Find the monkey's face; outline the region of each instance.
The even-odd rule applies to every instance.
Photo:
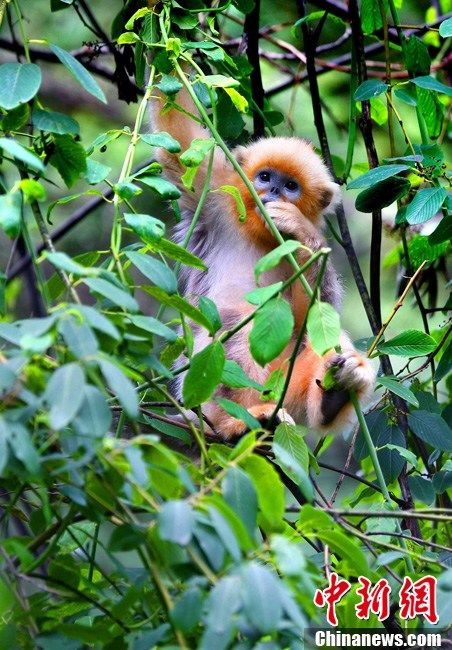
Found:
[[[255,188],[261,199],[264,204],[273,201],[287,201],[295,204],[301,196],[302,189],[298,180],[293,177],[279,171],[270,167],[266,167],[258,170],[254,177],[253,182]]]

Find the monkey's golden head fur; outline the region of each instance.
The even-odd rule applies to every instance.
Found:
[[[305,217],[316,225],[323,210],[328,207],[337,191],[337,186],[333,181],[327,168],[310,143],[300,138],[294,137],[274,137],[259,140],[247,146],[239,147],[234,152],[247,177],[253,182],[258,171],[264,169],[275,169],[289,176],[298,182],[301,188],[300,196],[293,202]],[[255,203],[242,180],[238,177],[233,180],[244,200],[247,216],[245,227],[249,232],[250,236],[266,241],[271,237],[262,220],[257,213]]]

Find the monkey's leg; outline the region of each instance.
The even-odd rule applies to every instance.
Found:
[[[260,367],[252,357],[249,351],[248,335],[252,325],[251,322],[225,343],[225,350],[227,359],[236,361],[249,377],[260,384],[264,383],[269,373],[269,369]],[[236,389],[221,385],[215,393],[215,398],[225,398],[233,401],[246,408],[251,415],[260,422],[262,427],[266,428],[276,406],[274,403],[260,401],[260,394],[258,390],[252,389]],[[229,415],[214,399],[213,400],[203,406],[203,411],[217,434],[226,439],[242,436],[248,429],[247,425],[242,421]],[[228,330],[232,327],[251,311],[251,305],[243,304],[243,306],[220,308],[220,312],[224,329]],[[276,424],[285,421],[293,424],[292,419],[285,410],[281,409],[278,413],[276,419]],[[201,347],[204,347],[204,341],[197,341],[197,344],[202,343]]]
[[[304,416],[309,426],[319,430],[347,428],[354,420],[353,409],[349,399],[349,391],[354,390],[360,400],[364,400],[371,394],[374,384],[374,372],[369,362],[352,347],[347,337],[343,335],[341,341],[343,350],[340,354],[333,351],[322,357],[316,354],[308,344],[296,359],[284,404],[288,411],[297,421]],[[322,383],[329,368],[333,369],[335,384],[335,389],[323,389]]]

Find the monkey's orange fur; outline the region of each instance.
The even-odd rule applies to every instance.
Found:
[[[217,304],[225,329],[229,329],[255,308],[244,300],[245,294],[255,288],[254,266],[261,257],[278,244],[260,214],[248,189],[218,147],[215,151],[209,193],[188,248],[202,257],[208,268],[207,273],[185,268],[182,279],[186,296],[196,302],[200,295],[208,296]],[[313,251],[318,250],[324,245],[320,224],[322,213],[337,196],[338,189],[325,166],[310,144],[299,138],[278,138],[260,140],[237,148],[234,153],[246,175],[252,183],[260,169],[271,169],[296,180],[301,187],[301,194],[293,202],[282,196],[279,200],[266,202],[266,209],[279,231],[288,238],[296,239]],[[331,352],[320,358],[306,340],[296,360],[280,419],[303,422],[316,429],[345,427],[354,419],[346,391],[353,388],[362,400],[371,392],[374,382],[374,374],[368,362],[355,351],[344,333],[341,338],[342,353]],[[298,329],[304,321],[308,305],[308,298],[300,283],[295,281],[284,297],[290,302],[295,322],[294,338],[281,355],[265,368],[260,367],[251,356],[247,340],[251,323],[226,342],[226,353],[228,358],[236,361],[251,378],[260,383],[264,382],[271,371],[281,367],[286,372]],[[207,131],[178,108],[196,115],[196,111],[184,90],[175,97],[176,104],[168,109],[161,97],[153,102],[153,125],[156,131],[167,131],[180,142],[183,151],[187,149],[193,139],[210,137]],[[165,175],[182,190],[180,203],[184,220],[176,229],[176,239],[182,242],[189,227],[206,179],[207,161],[202,164],[195,179],[193,192],[183,188],[180,178],[184,170],[177,156],[161,150],[159,156]],[[216,392],[243,405],[258,419],[265,423],[274,411],[275,404],[260,401],[258,390],[221,388]],[[229,416],[214,400],[204,406],[204,411],[216,432],[225,437],[237,436],[244,432],[245,424]],[[334,271],[329,265],[322,286],[321,298],[339,307],[341,288]],[[293,270],[286,261],[264,275],[260,282],[265,285],[287,279]],[[246,219],[242,223],[238,217],[235,201],[219,189],[223,185],[232,185],[238,188],[246,209]],[[335,376],[339,391],[325,391],[318,385],[331,365],[337,366]],[[202,349],[211,341],[206,331],[195,329],[194,352]],[[304,276],[313,285],[318,268],[313,264]],[[297,253],[298,262],[303,263],[310,254],[301,248]],[[176,388],[177,396],[181,397],[181,382]]]

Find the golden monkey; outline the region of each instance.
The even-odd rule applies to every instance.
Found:
[[[207,273],[184,266],[180,274],[181,288],[186,297],[196,302],[200,296],[207,296],[217,304],[224,329],[229,329],[255,308],[244,300],[244,294],[256,288],[253,268],[257,261],[277,245],[245,184],[220,149],[215,149],[209,191],[187,249],[203,259],[208,269]],[[324,164],[308,142],[296,137],[272,137],[239,147],[233,152],[248,178],[253,184],[275,225],[285,238],[296,239],[314,252],[326,245],[321,233],[321,215],[338,196],[338,189]],[[303,423],[317,430],[327,428],[342,429],[354,420],[348,394],[352,388],[363,401],[370,393],[374,384],[374,373],[367,360],[356,352],[347,335],[341,337],[341,353],[331,351],[320,358],[311,348],[307,338],[298,354],[282,409],[278,414],[278,420]],[[285,295],[294,313],[295,329],[293,340],[279,357],[262,369],[252,357],[247,343],[251,322],[225,343],[226,358],[236,361],[253,380],[263,384],[270,372],[280,367],[285,370],[295,342],[297,330],[305,319],[309,300],[300,283],[295,281]],[[185,90],[178,93],[173,104],[164,108],[164,97],[154,100],[152,107],[152,123],[155,131],[166,131],[179,141],[184,152],[195,138],[206,138],[211,135],[197,122],[180,109],[197,114]],[[202,163],[195,179],[193,191],[188,191],[180,181],[184,168],[177,155],[160,150],[158,158],[168,179],[180,188],[182,220],[176,227],[175,240],[181,244],[189,228],[206,179],[207,162]],[[215,394],[237,401],[264,425],[272,415],[276,404],[259,401],[259,391],[252,389],[233,389],[220,386]],[[245,423],[230,416],[213,400],[202,407],[216,431],[226,438],[238,436],[246,431]],[[341,297],[340,284],[332,266],[328,264],[321,288],[321,298],[339,309]],[[264,285],[285,280],[294,272],[289,263],[284,262],[261,277]],[[236,204],[232,197],[217,189],[223,185],[232,185],[238,188],[246,208],[246,220],[239,221]],[[194,351],[198,352],[210,342],[206,331],[194,328]],[[325,374],[330,367],[334,367],[335,389],[326,390],[321,386]],[[313,286],[317,269],[313,264],[304,276]],[[298,263],[303,263],[309,256],[302,248],[297,254]],[[176,396],[181,397],[182,378],[178,377],[175,388]]]

